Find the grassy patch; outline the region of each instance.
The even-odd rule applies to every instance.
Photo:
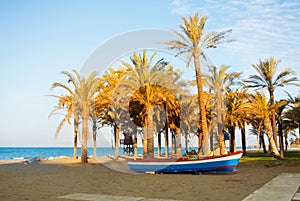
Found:
[[[240,162],[244,162],[259,161],[271,161],[269,162],[276,161],[300,161],[300,151],[291,151],[289,152],[285,152],[285,156],[284,159],[277,159],[272,156],[274,155],[268,155],[264,153],[260,152],[247,153],[247,155],[242,157]]]
[[[289,151],[291,152],[286,152],[285,155],[285,159],[288,160],[300,160],[300,151]]]

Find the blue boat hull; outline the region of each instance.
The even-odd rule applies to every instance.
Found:
[[[128,165],[131,170],[137,172],[144,172],[167,173],[186,173],[190,172],[195,173],[201,172],[210,173],[226,173],[233,172],[236,168],[242,155],[242,152],[235,152],[237,153],[228,154],[223,156],[209,157],[194,159],[181,158],[177,159],[145,159],[129,160]]]

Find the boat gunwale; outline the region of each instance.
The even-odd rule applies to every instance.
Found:
[[[131,159],[127,159],[128,163],[149,163],[157,163],[155,162],[161,163],[166,162],[164,163],[173,162],[192,162],[203,161],[207,161],[215,159],[226,158],[231,156],[235,156],[239,155],[243,153],[243,151],[237,151],[239,152],[229,153],[225,155],[213,156],[209,156],[194,158],[185,157],[175,158],[143,158]]]

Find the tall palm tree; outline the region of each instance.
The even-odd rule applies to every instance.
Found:
[[[61,83],[55,82],[52,84],[52,88],[61,88],[65,90],[69,93],[72,98],[73,103],[81,117],[82,121],[82,138],[81,143],[82,141],[81,150],[82,150],[81,155],[81,163],[88,163],[87,152],[87,142],[89,133],[89,129],[88,122],[90,116],[94,111],[94,104],[95,96],[97,92],[98,82],[98,78],[96,78],[96,72],[92,72],[87,78],[81,76],[77,70],[73,70],[74,76],[70,73],[66,71],[61,71],[62,74],[67,76],[69,81],[72,85],[73,89],[68,86]]]
[[[275,101],[274,94],[276,88],[280,87],[284,87],[288,85],[300,86],[297,82],[298,78],[296,76],[292,76],[296,74],[292,69],[287,68],[282,71],[276,75],[277,69],[281,60],[276,60],[272,57],[264,60],[259,60],[259,64],[253,64],[252,66],[258,74],[256,75],[250,75],[248,79],[244,80],[247,88],[262,89],[267,89],[269,93],[270,102],[272,110],[271,115],[272,126],[273,136],[277,147],[277,133],[276,124]]]
[[[178,77],[174,77],[174,72],[169,63],[163,61],[162,59],[158,61],[152,66],[152,62],[154,58],[155,52],[148,60],[146,51],[144,50],[142,55],[135,53],[130,57],[132,64],[122,61],[121,62],[128,72],[119,86],[119,91],[123,91],[123,94],[129,97],[129,108],[131,111],[131,116],[136,123],[143,126],[143,140],[144,156],[154,157],[154,140],[153,107],[156,105],[163,105],[163,98],[165,97],[167,101],[167,104],[171,106],[171,100],[175,99],[174,94],[170,93],[170,90],[177,88],[172,86],[177,82]]]
[[[174,32],[180,39],[170,41],[164,43],[169,46],[169,49],[173,49],[178,51],[178,55],[188,53],[187,66],[189,66],[193,57],[194,63],[198,95],[200,115],[199,130],[198,135],[200,139],[203,135],[204,145],[204,154],[208,155],[210,151],[209,145],[208,130],[207,126],[205,105],[204,103],[203,96],[202,75],[200,66],[200,56],[204,54],[203,50],[211,48],[216,48],[231,32],[231,30],[220,32],[211,32],[204,36],[204,29],[207,18],[207,16],[200,17],[198,13],[191,16],[189,20],[184,17],[182,19],[184,24],[179,26],[182,31],[182,33],[175,31]],[[199,143],[199,147],[202,147],[202,142]]]
[[[230,73],[226,71],[230,68],[228,66],[222,65],[218,68],[214,66],[210,66],[209,69],[209,74],[203,74],[204,79],[204,83],[208,88],[210,93],[212,93],[212,97],[211,101],[213,101],[214,109],[215,107],[214,111],[216,118],[216,128],[219,139],[220,154],[223,155],[226,153],[225,141],[224,136],[224,126],[227,108],[226,110],[226,95],[231,91],[233,86],[237,84],[236,80],[240,77],[241,73],[236,73],[234,72]],[[231,132],[232,136],[232,139],[234,139],[234,133]]]
[[[112,126],[114,131],[115,145],[115,159],[117,160],[119,156],[119,138],[121,126],[121,116],[124,109],[121,107],[125,105],[116,103],[121,99],[120,93],[118,93],[117,87],[124,78],[127,73],[124,68],[119,68],[115,70],[111,66],[104,74],[99,81],[98,90],[99,92],[96,97],[95,103],[95,107],[96,113],[101,125],[107,125]]]
[[[249,114],[253,115],[254,119],[256,119],[259,123],[259,125],[264,125],[265,131],[268,137],[269,143],[273,153],[274,153],[275,157],[280,157],[280,155],[277,149],[272,133],[271,117],[272,106],[271,108],[271,103],[267,101],[267,98],[265,94],[262,94],[258,92],[256,92],[254,96],[250,97],[249,98],[250,102],[244,104],[242,110],[243,110]],[[258,127],[261,128],[261,126]]]
[[[74,128],[73,147],[73,157],[76,158],[77,158],[77,147],[78,131],[79,121],[78,114],[75,110],[75,108],[73,104],[73,100],[71,96],[67,95],[59,95],[61,96],[53,95],[49,95],[51,96],[59,99],[59,103],[58,106],[55,106],[53,111],[51,111],[48,117],[50,117],[49,118],[55,114],[60,114],[57,112],[62,111],[66,111],[66,114],[65,112],[64,117],[58,126],[56,132],[55,131],[55,136],[56,138],[59,134],[63,126],[64,126],[66,122],[70,125],[71,123],[70,119],[71,119],[73,115],[74,120],[73,124]]]

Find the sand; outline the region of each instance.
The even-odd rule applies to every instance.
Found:
[[[223,175],[202,175],[180,174],[130,174],[124,158],[117,162],[105,157],[98,160],[90,160],[90,164],[84,165],[80,165],[80,160],[69,159],[43,160],[29,164],[25,164],[24,161],[0,161],[0,200],[59,200],[66,201],[57,197],[75,193],[86,193],[106,195],[133,196],[137,196],[149,198],[157,198],[187,200],[232,200],[241,200],[272,179],[282,173],[300,173],[300,161],[279,161],[274,163],[270,163],[262,161],[250,162],[244,163],[240,162],[237,172]],[[115,170],[122,170],[122,172]]]

